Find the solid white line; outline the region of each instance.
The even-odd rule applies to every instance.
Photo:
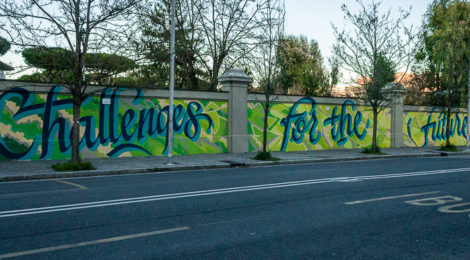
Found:
[[[248,186],[244,187],[238,187],[222,189],[197,191],[191,192],[168,194],[131,198],[111,200],[94,202],[74,204],[63,205],[47,207],[36,208],[16,210],[6,211],[0,212],[0,218],[14,216],[29,215],[34,214],[80,209],[100,207],[118,205],[136,203],[154,201],[203,196],[222,194],[246,191],[251,191],[295,186],[329,182],[332,182],[327,179],[320,179],[318,180],[311,180],[280,183]]]
[[[409,194],[393,196],[384,197],[369,199],[365,200],[361,200],[349,202],[345,202],[345,204],[350,205],[360,204],[363,203],[379,201],[396,199],[401,198],[413,197],[417,196],[428,195],[433,194],[440,193],[440,191],[436,191],[432,192],[427,192],[423,193]]]
[[[87,246],[92,245],[107,243],[115,242],[143,237],[158,235],[175,232],[182,231],[191,229],[185,225],[184,227],[173,228],[169,229],[161,230],[150,232],[141,233],[129,235],[114,237],[104,239],[88,241],[72,244],[67,244],[56,246],[36,249],[18,252],[4,254],[0,255],[0,259],[3,259],[15,257],[30,255],[55,251],[67,249]]]
[[[391,178],[398,178],[420,176],[450,173],[465,172],[470,172],[470,168],[461,168],[459,169],[455,169],[428,171],[395,174],[373,175],[329,178],[315,179],[268,184],[257,185],[218,189],[196,191],[179,193],[155,195],[151,196],[137,197],[109,200],[83,203],[34,208],[27,209],[13,210],[0,212],[0,218],[45,213],[91,208],[137,203],[175,199],[193,197],[214,195],[240,192],[261,190],[309,185],[324,183],[344,182],[344,180],[353,178],[358,181]]]

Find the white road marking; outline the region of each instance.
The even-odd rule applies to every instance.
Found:
[[[208,190],[204,190],[188,192],[138,197],[91,202],[74,204],[68,204],[55,206],[34,208],[16,210],[4,211],[0,212],[0,218],[27,215],[64,211],[101,207],[138,203],[154,201],[169,200],[174,199],[205,196],[232,193],[272,189],[318,184],[323,183],[336,183],[340,180],[351,178],[357,179],[359,181],[380,179],[409,177],[431,175],[464,172],[470,172],[470,168],[461,168],[459,169],[454,169],[418,172],[391,174],[358,176],[350,177],[313,179],[300,181],[296,181],[277,183],[227,188]]]
[[[438,208],[438,211],[445,213],[451,213],[455,214],[462,213],[470,212],[470,202],[465,202],[467,203],[455,204],[446,206],[442,206]],[[455,208],[457,208],[462,208],[459,210]]]
[[[72,244],[67,244],[56,246],[23,251],[4,254],[0,254],[0,259],[3,259],[15,257],[30,255],[55,251],[67,249],[87,246],[108,243],[115,242],[143,237],[159,235],[169,233],[187,230],[191,227],[184,226],[180,227],[155,231],[129,235],[114,237],[104,239],[88,241]]]
[[[86,189],[88,188],[82,185],[78,184],[68,181],[57,179],[55,179],[56,182],[69,185],[76,187],[80,189]]]
[[[345,202],[345,204],[350,205],[360,204],[365,203],[379,201],[396,199],[401,198],[413,197],[418,196],[434,194],[441,192],[439,191],[432,191],[434,192],[429,192],[412,194],[408,194],[393,196],[382,197],[378,198],[374,198],[365,200],[361,200],[349,202]]]
[[[406,203],[417,206],[430,206],[443,205],[449,203],[458,202],[462,200],[463,199],[458,197],[447,195],[445,196],[419,199],[407,201],[404,202]]]
[[[249,191],[261,190],[279,188],[313,184],[331,182],[327,179],[321,179],[317,180],[311,180],[291,182],[270,184],[239,187],[220,189],[189,192],[149,196],[129,198],[94,202],[71,204],[47,207],[24,209],[18,210],[4,211],[0,212],[0,218],[6,217],[26,215],[72,210],[90,208],[136,203],[184,198],[222,194]]]
[[[340,178],[335,178],[335,181],[338,182],[357,182],[362,180],[354,177],[342,177]]]

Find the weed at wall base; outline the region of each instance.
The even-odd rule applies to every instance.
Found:
[[[78,171],[89,170],[93,170],[95,169],[91,163],[92,162],[81,161],[78,163],[73,162],[69,161],[71,162],[62,163],[58,163],[52,166],[52,168],[56,171],[61,171],[63,172],[68,171]]]

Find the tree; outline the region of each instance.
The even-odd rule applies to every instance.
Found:
[[[38,47],[34,48],[27,48],[22,51],[22,55],[25,62],[28,67],[33,67],[44,71],[35,73],[29,77],[26,75],[19,79],[39,82],[62,83],[73,84],[73,75],[74,57],[75,59],[74,53],[65,49],[55,47],[51,48],[43,47]]]
[[[266,8],[260,11],[260,20],[263,21],[263,26],[260,27],[258,40],[260,41],[256,50],[257,58],[253,65],[256,77],[259,85],[264,95],[263,110],[264,110],[263,137],[262,153],[267,153],[268,118],[272,99],[279,81],[280,67],[276,55],[278,52],[279,46],[283,38],[285,21],[285,5],[283,0],[266,0]]]
[[[105,53],[86,53],[85,58],[87,76],[90,82],[101,85],[112,85],[117,78],[119,74],[126,72],[133,69],[137,68],[136,62],[132,59],[121,55]]]
[[[153,75],[152,79],[154,85],[168,85],[169,78],[168,74],[170,59],[170,44],[171,0],[161,0],[143,11],[140,15],[139,24],[140,24],[141,36],[135,43],[139,54],[142,55],[146,65],[141,68],[142,77],[147,77]],[[176,0],[175,47],[175,88],[194,90],[204,88],[207,84],[201,79],[208,76],[201,68],[201,64],[196,54],[201,50],[202,41],[199,37],[197,18],[198,14],[197,7],[194,0]]]
[[[73,53],[65,49],[59,48],[38,47],[36,48],[30,48],[23,50],[22,55],[26,64],[31,67],[43,70],[42,72],[31,75],[23,75],[20,79],[29,81],[49,83],[62,83],[73,84],[73,67],[75,57]],[[85,64],[87,64],[85,71],[85,77],[89,83],[93,83],[101,85],[111,85],[118,74],[134,69],[136,65],[135,61],[129,58],[117,54],[97,53],[87,53],[85,56]]]
[[[379,13],[380,3],[373,2],[369,5],[365,5],[359,0],[357,2],[360,6],[360,11],[355,14],[350,12],[346,5],[342,5],[342,10],[345,15],[345,18],[353,28],[353,34],[344,30],[340,31],[337,27],[333,25],[334,33],[337,39],[337,43],[334,47],[335,54],[341,63],[343,68],[352,73],[359,76],[362,90],[357,93],[358,97],[363,99],[371,108],[373,112],[373,134],[371,151],[378,152],[377,139],[377,117],[379,113],[383,111],[386,105],[390,103],[394,95],[394,89],[390,84],[385,83],[394,81],[391,73],[403,67],[405,68],[404,76],[411,63],[415,47],[414,42],[415,36],[412,29],[405,27],[404,22],[409,15],[409,11],[405,11],[400,9],[396,18],[392,18],[390,10],[383,14]],[[396,81],[400,83],[403,77]]]
[[[432,94],[430,91],[432,84],[432,78],[431,74],[427,72],[422,70],[419,65],[413,65],[411,70],[412,72],[409,78],[408,82],[406,82],[407,86],[406,93],[404,99],[404,104],[411,105],[429,106],[432,105],[431,100]]]
[[[323,64],[323,59],[318,44],[315,40],[308,41],[305,36],[289,36],[281,40],[279,51],[278,49],[278,62],[281,69],[281,76],[282,88],[285,93],[312,96],[324,96],[329,95],[331,91],[328,73]]]
[[[11,46],[9,42],[5,39],[1,37],[0,38],[0,56],[3,56],[9,50]],[[0,71],[7,71],[12,70],[14,69],[10,66],[0,61]]]
[[[261,18],[261,12],[267,8],[267,0],[176,0],[176,22],[175,26],[176,54],[176,86],[192,89],[205,88],[212,91],[216,91],[218,86],[218,78],[225,68],[242,67],[252,67],[256,48],[260,43],[257,32],[266,23]],[[144,59],[144,66],[141,71],[144,76],[153,76],[163,84],[167,82],[166,78],[169,58],[166,51],[169,47],[170,28],[169,21],[169,0],[163,0],[141,13],[141,41],[137,46]]]
[[[241,64],[257,48],[259,41],[256,40],[256,31],[261,28],[264,23],[262,19],[257,19],[259,14],[266,6],[266,0],[193,0],[198,12],[197,22],[200,27],[200,38],[203,39],[203,45],[201,50],[196,53],[208,75],[209,83],[209,90],[214,91],[217,89],[219,75],[224,69],[233,67],[237,64]]]
[[[422,40],[423,44],[418,60],[425,64],[424,72],[427,77],[428,88],[432,94],[431,100],[432,104],[445,107],[446,115],[448,119],[450,118],[452,111],[452,107],[464,104],[466,100],[470,66],[470,5],[468,2],[456,0],[436,0],[431,4],[426,17],[423,36]],[[450,147],[450,119],[446,121],[446,147]]]
[[[79,152],[80,124],[80,108],[83,101],[92,93],[87,90],[88,82],[83,76],[86,64],[85,57],[89,50],[110,49],[114,47],[118,48],[128,41],[122,34],[125,30],[127,20],[122,17],[130,15],[132,10],[141,0],[76,0],[72,1],[66,0],[5,0],[0,2],[0,17],[6,19],[6,26],[1,28],[10,38],[12,43],[20,47],[33,47],[46,46],[63,48],[73,53],[72,76],[72,83],[64,85],[72,95],[73,111],[73,121],[71,142],[72,146],[72,161],[77,163],[80,161]]]

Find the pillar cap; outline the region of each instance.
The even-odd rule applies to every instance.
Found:
[[[253,81],[253,78],[247,75],[246,74],[243,70],[239,69],[228,69],[219,77],[219,81],[220,83],[229,82],[248,83],[249,83]]]
[[[400,83],[396,83],[392,82],[393,83],[389,83],[384,86],[383,91],[390,92],[388,93],[400,94],[404,95],[407,91],[405,87],[401,84]]]

